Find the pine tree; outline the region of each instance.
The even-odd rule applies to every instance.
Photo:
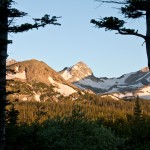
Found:
[[[133,115],[133,121],[131,123],[131,136],[129,140],[129,142],[136,146],[137,144],[138,146],[139,141],[142,142],[143,142],[144,129],[145,123],[143,117],[142,119],[142,115],[141,106],[139,101],[139,97],[137,97],[135,103]]]
[[[19,112],[19,111],[15,109],[15,107],[13,103],[9,104],[11,105],[11,107],[9,111],[7,113],[7,118],[6,116],[7,120],[8,125],[13,127],[17,125],[18,118]]]
[[[141,112],[142,114],[141,109],[141,107],[139,101],[139,97],[137,97],[135,102],[134,111],[134,120],[137,122],[141,121],[142,117],[141,119],[142,115]]]
[[[148,66],[150,70],[150,0],[109,0],[95,0],[102,3],[106,3],[115,4],[119,5],[121,12],[124,16],[124,19],[126,19],[126,22],[125,20],[121,20],[116,17],[110,16],[112,17],[105,17],[97,21],[98,20],[92,19],[91,21],[96,27],[101,28],[105,28],[106,31],[111,30],[117,31],[118,34],[125,35],[133,35],[144,39],[146,45],[146,49],[148,61]],[[145,18],[146,24],[146,35],[139,33],[139,31],[134,29],[126,28],[125,25],[127,23],[127,19],[137,19],[140,18]]]
[[[12,7],[12,5],[16,2],[12,0],[0,0],[0,149],[4,149],[5,141],[5,125],[6,113],[5,109],[6,105],[6,66],[6,60],[8,56],[7,51],[7,45],[10,43],[12,43],[12,41],[8,40],[8,33],[15,33],[24,32],[33,29],[37,29],[41,27],[44,27],[49,24],[56,25],[60,25],[57,21],[58,17],[54,16],[50,17],[48,14],[44,15],[44,17],[40,18],[35,18],[33,24],[27,23],[26,23],[19,25],[15,25],[14,20],[15,22],[15,18],[23,17],[27,15],[28,14],[17,9]]]

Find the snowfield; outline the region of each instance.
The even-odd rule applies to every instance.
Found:
[[[49,80],[52,85],[54,85],[58,86],[58,88],[54,88],[55,90],[56,91],[60,93],[65,96],[68,96],[78,91],[75,90],[71,87],[67,85],[62,84],[55,81],[50,77],[48,77]]]
[[[85,79],[81,80],[76,83],[77,87],[79,85],[83,85],[90,86],[94,88],[98,88],[107,90],[111,87],[115,85],[118,86],[118,85],[122,86],[126,86],[128,84],[125,82],[126,80],[132,73],[128,74],[125,75],[121,78],[104,79],[100,79],[103,81],[96,82],[90,79]]]
[[[66,80],[70,80],[68,79],[72,78],[72,76],[68,70],[65,70],[63,74],[62,73],[62,77]]]
[[[14,79],[14,78],[23,79],[25,80],[26,79],[26,75],[25,71],[21,72],[18,72],[14,74],[7,74],[6,77],[7,80]],[[18,69],[17,67],[16,69]]]
[[[72,81],[72,77],[74,85],[83,90],[89,89],[92,90],[98,94],[103,94],[104,96],[108,95],[107,96],[111,97],[116,100],[118,99],[125,98],[132,98],[136,96],[134,95],[140,95],[138,96],[144,99],[150,99],[150,72],[148,68],[146,67],[136,72],[132,72],[127,74],[125,74],[117,78],[96,78],[93,74],[90,68],[86,65],[84,65],[84,69],[86,69],[86,72],[82,71],[81,67],[82,68],[83,67],[82,63],[77,63],[77,64],[68,68],[63,72],[62,77],[66,80]],[[73,69],[77,71],[77,74],[71,74],[70,70]]]

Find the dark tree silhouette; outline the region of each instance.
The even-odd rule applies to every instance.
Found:
[[[148,66],[150,70],[150,0],[95,0],[102,3],[106,3],[115,4],[119,5],[121,12],[124,16],[125,20],[126,18],[130,19],[145,18],[146,22],[146,34],[144,35],[138,32],[138,30],[127,28],[125,27],[126,21],[118,19],[119,18],[113,17],[105,17],[97,21],[98,20],[92,19],[91,21],[96,27],[101,28],[105,28],[106,31],[110,30],[114,30],[118,32],[119,34],[124,35],[132,35],[143,38],[146,44],[146,49],[148,61]]]
[[[33,29],[37,29],[41,27],[44,27],[49,24],[56,25],[60,25],[57,21],[57,20],[59,17],[54,16],[50,17],[49,15],[44,15],[44,17],[40,18],[32,19],[34,20],[34,24],[26,23],[19,25],[15,25],[14,20],[15,22],[15,18],[23,17],[27,15],[28,14],[17,9],[12,6],[15,2],[16,1],[10,0],[0,0],[0,150],[3,149],[4,149],[5,143],[5,124],[6,114],[5,110],[6,104],[6,94],[7,96],[6,89],[6,60],[8,56],[7,51],[7,45],[10,43],[12,43],[12,41],[8,40],[8,33],[15,33],[24,32]]]

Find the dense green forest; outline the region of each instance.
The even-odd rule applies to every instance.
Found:
[[[142,100],[138,99],[125,101],[125,100],[116,101],[106,98],[89,94],[85,94],[81,99],[75,101],[65,100],[61,100],[58,102],[51,101],[51,102],[19,101],[10,102],[7,107],[7,126],[6,149],[11,150],[21,149],[26,150],[30,149],[57,150],[117,150],[123,149],[128,150],[149,150],[150,144],[150,101]]]

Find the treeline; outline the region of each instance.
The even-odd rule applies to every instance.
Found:
[[[28,102],[27,101],[23,102],[24,101],[18,102],[14,102],[15,107],[19,112],[19,118],[18,122],[21,123],[25,123],[23,122],[30,124],[34,122],[38,119],[40,123],[50,118],[53,119],[58,117],[62,118],[70,116],[72,112],[72,110],[75,105],[79,105],[84,113],[85,113],[86,118],[89,120],[93,120],[104,119],[108,121],[114,121],[118,118],[120,118],[126,120],[128,116],[132,116],[134,109],[135,101],[137,100],[127,101],[122,101],[124,100],[119,101],[115,101],[111,99],[103,98],[98,97],[100,98],[94,99],[89,100],[91,101],[80,100],[72,101],[68,100],[56,102]],[[150,101],[142,100],[140,100],[140,104],[142,113],[145,116],[150,116]],[[7,108],[10,109],[10,106]]]
[[[14,149],[43,149],[47,150],[51,149],[70,150],[118,150],[122,149],[129,150],[149,150],[150,144],[150,101],[146,101],[137,99],[130,101],[115,101],[107,98],[103,99],[99,97],[94,97],[89,95],[88,100],[84,100],[68,101],[70,100],[55,102],[45,102],[41,103],[37,102],[15,102],[8,106],[7,123],[7,149],[13,150]]]

